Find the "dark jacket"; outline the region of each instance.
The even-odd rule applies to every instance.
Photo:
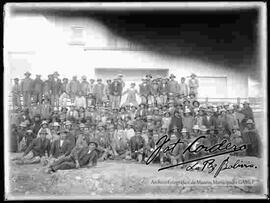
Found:
[[[68,139],[63,140],[62,146],[60,146],[60,139],[56,140],[51,144],[51,155],[56,158],[57,158],[62,155],[68,156],[71,152],[75,145],[74,142],[73,142]]]
[[[123,88],[121,82],[115,81],[111,83],[109,87],[110,96],[111,95],[116,96],[120,96],[122,93]]]
[[[137,135],[133,136],[130,140],[130,144],[131,152],[134,152],[141,149],[145,147],[145,141],[143,137],[141,136],[135,136]]]
[[[28,154],[31,150],[33,152],[34,156],[45,156],[45,152],[47,152],[49,157],[50,153],[50,140],[46,138],[43,140],[39,137],[40,138],[35,138],[27,148],[24,153],[24,155]]]
[[[34,93],[38,93],[42,94],[43,90],[43,81],[40,79],[35,79],[33,82],[32,89]]]
[[[216,127],[218,122],[216,117],[214,116],[210,116],[209,120],[208,121],[207,116],[204,116],[202,120],[202,125],[207,126],[205,127],[209,129],[212,125],[213,126]]]
[[[139,93],[143,96],[147,96],[151,94],[151,85],[148,83],[143,83],[139,85]]]

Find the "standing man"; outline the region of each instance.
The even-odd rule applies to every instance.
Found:
[[[171,74],[169,78],[170,78],[170,81],[168,83],[168,93],[173,93],[171,94],[175,95],[180,92],[180,88],[178,83],[179,82],[175,81],[176,76],[172,74]]]
[[[105,86],[102,82],[102,79],[97,79],[97,83],[98,82],[94,87],[93,92],[96,98],[96,103],[97,105],[101,105],[102,104],[102,100],[104,96],[104,90]]]
[[[68,93],[70,94],[71,102],[74,103],[75,98],[76,94],[77,96],[79,91],[80,86],[80,82],[77,80],[77,76],[73,76],[73,77],[68,86]]]
[[[18,108],[22,107],[21,106],[20,96],[21,94],[21,89],[19,84],[19,80],[20,79],[16,78],[14,80],[15,83],[12,88],[12,97],[13,105],[15,109]]]
[[[87,93],[93,94],[94,87],[95,83],[94,85],[95,81],[94,79],[90,79],[90,83],[88,88],[89,90],[89,92]]]
[[[185,82],[185,78],[183,77],[182,76],[181,81],[179,84],[180,90],[180,95],[187,96],[188,96],[188,86]]]
[[[87,81],[87,77],[86,76],[82,76],[82,82],[80,84],[80,90],[82,94],[82,96],[84,96],[86,98],[88,94],[89,90],[89,82]]]
[[[151,87],[150,83],[148,83],[146,79],[142,79],[142,82],[139,86],[139,91],[141,98],[141,103],[148,104],[148,97],[151,93]]]
[[[43,90],[44,100],[49,100],[51,104],[51,102],[50,99],[51,101],[52,86],[52,82],[53,78],[51,74],[49,75],[48,76],[48,80],[45,81],[43,85]]]
[[[199,83],[197,77],[193,72],[191,75],[191,79],[189,81],[189,89],[193,89],[193,91],[195,94],[195,98],[197,98],[198,94]]]
[[[43,81],[41,79],[41,75],[36,75],[36,79],[33,82],[33,86],[32,86],[34,101],[37,104],[41,104],[42,99],[43,87]]]
[[[61,85],[61,80],[58,78],[59,76],[58,72],[54,72],[53,76],[52,85],[52,91],[51,100],[53,108],[54,106],[58,107],[59,105],[59,98],[61,93],[62,83]]]
[[[122,91],[123,87],[121,81],[118,79],[116,77],[110,86],[110,91],[112,106],[112,108],[119,108],[120,104]]]
[[[105,87],[104,91],[105,97],[108,101],[109,99],[111,103],[111,99],[110,96],[111,98],[110,89],[112,83],[111,80],[108,80],[106,81],[107,83],[105,86]]]
[[[68,80],[69,82],[68,78],[63,78],[62,83],[61,89],[61,93],[65,92],[68,93]]]
[[[24,107],[30,107],[31,103],[31,93],[33,81],[30,77],[31,73],[27,71],[24,75],[25,75],[25,77],[21,83],[21,90],[23,97],[23,103]]]

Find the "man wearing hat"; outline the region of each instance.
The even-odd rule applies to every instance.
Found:
[[[48,76],[48,78],[45,82],[44,80],[43,87],[43,91],[44,99],[48,99],[49,101],[51,100],[52,86],[53,77],[50,73]]]
[[[179,92],[181,95],[188,96],[188,86],[185,81],[185,77],[181,77],[181,83],[180,81],[179,86],[180,92]]]
[[[97,79],[97,84],[95,84],[93,91],[93,93],[96,99],[96,104],[98,105],[102,105],[103,100],[105,93],[104,95],[105,85],[102,83],[102,79],[98,78],[100,79]]]
[[[167,102],[168,86],[168,82],[167,84],[166,78],[163,78],[161,81],[160,85],[159,86],[159,92],[160,104],[165,105]]]
[[[58,139],[52,142],[51,149],[51,154],[49,158],[50,159],[54,160],[57,159],[70,155],[70,154],[72,150],[75,146],[75,143],[71,142],[69,138],[68,140],[67,134],[70,133],[66,130],[61,130],[60,133],[60,139]]]
[[[50,140],[52,139],[52,137],[50,129],[48,127],[48,123],[45,119],[44,121],[42,121],[40,130],[38,131],[37,138],[40,137],[40,133],[45,130],[46,132],[46,138]]]
[[[194,126],[195,120],[194,118],[191,114],[191,112],[189,108],[186,108],[185,112],[184,110],[184,115],[182,119],[183,123],[183,127],[187,129],[188,132],[191,132],[192,130],[193,124]]]
[[[214,115],[212,110],[210,109],[206,109],[206,115],[204,116],[202,121],[202,125],[207,126],[205,127],[210,128],[210,126],[215,126],[215,127],[217,126],[217,122],[218,122],[215,116]]]
[[[111,83],[109,87],[110,97],[112,104],[112,108],[119,108],[121,100],[122,90],[123,92],[123,87],[121,81],[119,79],[115,78],[113,82]]]
[[[41,79],[41,75],[36,75],[36,79],[33,82],[33,86],[32,86],[34,101],[37,104],[41,104],[42,99],[43,87],[43,81]]]
[[[21,82],[21,90],[23,97],[23,101],[24,107],[30,107],[31,103],[31,97],[33,81],[30,77],[31,73],[27,71],[24,75],[25,75],[25,77]]]
[[[58,78],[59,76],[58,72],[54,72],[53,76],[52,85],[51,103],[53,106],[54,108],[54,106],[58,107],[59,105],[59,99],[61,92],[62,84],[60,79]]]
[[[261,151],[261,146],[262,146],[260,141],[260,137],[256,128],[255,127],[254,122],[252,119],[248,119],[246,123],[246,126],[243,131],[243,142],[247,145],[246,154],[248,156],[253,156],[260,157]]]
[[[191,80],[190,78],[188,85],[189,83],[189,92],[194,92],[195,94],[195,98],[197,98],[199,85],[199,82],[196,75],[193,73],[191,75]]]
[[[175,75],[171,74],[169,78],[170,78],[170,81],[168,83],[168,93],[172,93],[174,96],[175,94],[180,92],[180,87],[178,82],[176,81],[175,80],[176,76],[175,78]]]
[[[146,79],[142,79],[142,83],[139,86],[139,93],[141,97],[141,102],[147,104],[148,104],[148,96],[151,95],[151,86],[150,81],[149,83]]]
[[[126,105],[129,104],[133,106],[138,106],[138,103],[136,97],[139,93],[138,93],[137,89],[135,89],[136,84],[133,81],[130,86],[130,88],[129,88],[125,91],[124,91],[122,95],[127,94],[126,100],[124,104]]]
[[[46,138],[47,132],[46,130],[42,129],[40,133],[40,137],[34,139],[24,152],[22,156],[14,159],[12,160],[19,160],[15,163],[20,164],[30,164],[39,163],[42,157],[46,156],[47,158],[50,154],[50,141]]]
[[[69,79],[67,78],[63,78],[62,81],[61,89],[61,93],[65,92],[68,93],[68,85]]]
[[[80,89],[80,83],[77,79],[77,76],[73,76],[71,81],[69,82],[68,89],[68,93],[70,96],[72,104],[73,103],[74,103],[75,98],[76,94],[77,96]]]
[[[82,76],[82,80],[80,84],[80,90],[82,94],[85,98],[88,96],[89,90],[89,81],[88,83],[87,78],[84,74],[84,76]]]
[[[136,131],[135,134],[135,136],[131,137],[130,142],[130,148],[131,154],[131,158],[134,159],[140,163],[144,160],[144,155],[145,141],[141,135],[141,133],[140,131]]]
[[[15,108],[20,108],[21,106],[20,95],[21,97],[21,88],[19,84],[19,80],[20,79],[16,78],[14,80],[14,85],[12,87],[12,91],[11,89],[12,95],[12,100],[14,109]]]
[[[91,140],[87,146],[80,148],[73,148],[70,155],[61,158],[54,162],[49,168],[48,173],[55,172],[58,170],[62,170],[73,169],[83,167],[91,167],[96,166],[98,158],[98,153],[97,149],[98,147],[98,143],[95,139]]]
[[[245,116],[245,120],[247,121],[248,119],[252,119],[254,122],[254,117],[252,108],[250,106],[248,101],[245,101],[243,104],[243,109],[241,110],[241,114],[242,112]]]

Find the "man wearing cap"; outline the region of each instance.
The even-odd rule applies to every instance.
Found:
[[[195,97],[196,99],[198,94],[199,82],[197,78],[195,77],[197,77],[193,72],[191,75],[191,80],[190,78],[188,85],[189,83],[189,88],[191,93],[191,89],[195,94]]]
[[[85,98],[88,96],[89,90],[89,82],[87,81],[87,77],[86,76],[82,76],[82,80],[80,84],[80,90],[82,94]]]
[[[48,157],[50,154],[50,141],[46,138],[47,132],[46,130],[42,129],[40,133],[40,137],[34,139],[24,152],[22,156],[14,159],[12,160],[19,160],[15,163],[20,164],[28,164],[39,163],[42,157]]]
[[[41,79],[41,75],[36,75],[36,79],[33,82],[32,90],[33,92],[34,102],[37,104],[41,104],[43,91],[43,81]]]
[[[16,78],[14,80],[14,85],[12,87],[12,91],[11,89],[12,95],[12,100],[14,108],[20,108],[21,106],[20,95],[21,97],[21,88],[19,84],[19,80],[20,79]]]
[[[54,72],[53,76],[52,85],[52,87],[51,102],[54,108],[54,106],[58,107],[59,105],[59,98],[61,93],[62,85],[61,80],[58,78],[59,76],[58,72]]]
[[[77,79],[77,76],[73,76],[71,81],[69,82],[68,89],[68,94],[69,94],[71,98],[71,102],[73,103],[75,99],[75,96],[79,94],[78,93],[80,89],[80,83]]]
[[[30,107],[31,103],[31,97],[33,81],[30,77],[31,73],[30,72],[26,72],[25,74],[25,78],[22,80],[20,86],[21,84],[21,90],[23,97],[23,101],[24,107]]]
[[[93,93],[96,99],[96,103],[97,105],[101,105],[103,101],[104,96],[104,92],[105,86],[102,82],[102,79],[97,79],[97,84],[95,84],[93,91]]]
[[[91,140],[87,146],[80,148],[73,148],[70,155],[61,158],[54,162],[49,168],[48,173],[55,172],[58,170],[62,170],[73,169],[83,167],[89,167],[96,166],[97,164],[98,156],[98,152],[97,150],[98,146],[98,142],[95,140]]]
[[[176,81],[175,80],[176,76],[175,78],[175,75],[171,74],[169,78],[170,78],[170,81],[168,83],[168,93],[172,93],[174,96],[175,94],[180,92],[180,87],[178,82]]]
[[[121,81],[119,79],[115,78],[113,82],[111,83],[109,87],[110,91],[110,96],[111,94],[110,98],[112,103],[112,108],[119,108],[121,100],[122,90],[123,92],[123,87]]]

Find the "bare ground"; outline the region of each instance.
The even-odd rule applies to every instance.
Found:
[[[9,178],[10,190],[6,192],[6,198],[10,199],[17,198],[28,198],[32,199],[41,198],[66,198],[78,196],[84,198],[94,198],[99,197],[104,198],[108,197],[131,196],[141,197],[150,195],[153,197],[159,195],[171,197],[175,195],[192,195],[201,194],[211,194],[215,195],[220,194],[259,194],[261,191],[261,183],[252,184],[252,186],[245,184],[234,185],[232,184],[227,185],[221,184],[206,184],[206,181],[211,182],[214,180],[224,181],[233,180],[242,180],[242,178],[249,180],[261,179],[261,168],[260,159],[253,157],[241,157],[240,159],[255,164],[259,168],[239,168],[222,171],[219,176],[215,178],[213,173],[210,174],[206,171],[186,171],[185,169],[175,168],[168,169],[158,172],[159,164],[149,164],[151,165],[140,164],[130,161],[109,161],[101,162],[94,168],[89,169],[85,168],[61,171],[51,174],[46,174],[43,167],[39,164],[29,165],[17,165],[11,162],[9,166],[10,170]],[[216,157],[217,164],[222,162],[227,156]],[[230,163],[234,163],[237,157],[230,157]],[[197,184],[187,184],[192,182],[193,180]],[[197,182],[199,179],[200,183]]]

